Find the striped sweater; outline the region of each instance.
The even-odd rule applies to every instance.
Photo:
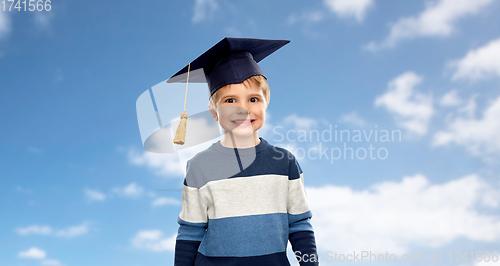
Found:
[[[292,244],[292,248],[296,254],[317,254],[314,235],[310,220],[312,215],[309,209],[304,188],[303,173],[294,156],[288,150],[271,145],[261,137],[261,142],[255,147],[242,149],[228,148],[217,142],[188,161],[186,177],[184,181],[182,196],[182,209],[178,218],[179,227],[175,250],[175,266],[210,265],[270,265],[277,266],[290,264],[286,255],[286,249],[288,241]],[[317,265],[317,263],[307,263],[301,262],[301,265]]]

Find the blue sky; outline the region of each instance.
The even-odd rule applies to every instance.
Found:
[[[178,154],[152,154],[143,149],[136,114],[136,100],[143,92],[167,79],[200,54],[226,36],[292,40],[289,44],[259,64],[268,77],[271,93],[266,125],[258,134],[271,143],[289,148],[299,159],[303,171],[320,254],[335,252],[347,255],[359,250],[379,254],[427,254],[429,265],[433,253],[443,252],[443,265],[492,265],[465,260],[449,263],[449,251],[498,251],[500,239],[500,94],[498,90],[500,83],[500,2],[493,0],[460,0],[394,1],[383,0],[253,1],[196,0],[171,2],[93,1],[53,1],[51,11],[0,11],[0,115],[1,119],[0,168],[0,266],[27,265],[173,265],[173,247],[180,207],[183,167]],[[354,134],[401,132],[401,140],[330,141],[298,138],[300,134],[329,130],[330,126]],[[371,145],[382,157],[361,159]],[[344,146],[360,153],[344,159]],[[319,159],[319,144],[329,157]],[[331,160],[331,151],[337,156],[340,149],[342,157]],[[288,140],[280,137],[290,131]]]

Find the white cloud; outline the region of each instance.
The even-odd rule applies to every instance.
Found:
[[[302,129],[306,130],[311,128],[317,126],[318,122],[318,121],[312,118],[304,117],[297,116],[296,114],[291,114],[283,119],[284,124],[285,123],[294,125],[296,130]]]
[[[428,2],[426,9],[418,15],[399,19],[399,21],[391,25],[389,36],[381,43],[371,42],[365,47],[369,50],[377,50],[383,48],[391,48],[401,41],[407,39],[411,39],[419,37],[437,36],[441,37],[450,35],[456,30],[455,25],[459,20],[468,15],[474,15],[485,9],[494,0],[440,0],[438,1]]]
[[[18,228],[17,230],[18,234],[23,235],[37,234],[42,235],[48,235],[52,234],[52,230],[50,226],[45,226],[34,225],[23,228]]]
[[[112,192],[120,196],[132,198],[136,198],[140,197],[144,193],[144,189],[140,186],[134,182],[124,187],[117,187],[112,189]]]
[[[374,0],[324,0],[324,3],[330,10],[332,12],[343,18],[348,17],[353,17],[359,22],[363,21],[364,18],[368,9],[374,5]]]
[[[418,92],[413,88],[421,82],[423,78],[412,72],[407,72],[390,81],[388,90],[384,95],[376,97],[375,106],[379,107],[381,106],[386,108],[390,113],[394,114],[397,123],[410,131],[419,135],[423,135],[427,133],[428,123],[434,112],[432,104],[432,97],[429,95],[425,95]]]
[[[46,256],[46,252],[42,250],[35,247],[33,247],[28,250],[19,252],[18,255],[18,257],[23,258],[42,259],[44,259]]]
[[[500,38],[490,42],[484,46],[468,52],[464,58],[449,63],[450,66],[456,70],[452,78],[453,80],[466,79],[477,80],[495,76],[500,76]]]
[[[45,235],[50,236],[65,237],[69,238],[79,236],[88,233],[88,225],[84,223],[84,224],[79,225],[66,228],[65,229],[55,230],[48,226],[32,225],[27,227],[21,228],[17,228],[17,233],[22,236],[33,235]]]
[[[191,20],[195,23],[200,22],[207,19],[212,17],[215,11],[217,10],[218,6],[217,2],[214,0],[196,0],[195,3],[194,10],[194,14]]]
[[[62,265],[59,261],[52,259],[45,259],[46,257],[46,252],[42,250],[35,247],[33,247],[28,250],[19,252],[18,257],[22,258],[26,258],[42,260],[41,263],[43,265],[55,266],[59,266]]]
[[[0,12],[0,40],[4,38],[10,33],[11,29],[11,22],[8,12],[7,12],[4,11]]]
[[[443,106],[447,107],[460,105],[462,102],[462,101],[459,96],[457,90],[451,90],[442,97],[439,103],[440,103],[441,106]]]
[[[500,216],[480,214],[476,207],[481,205],[490,208],[498,208],[500,201],[500,191],[490,186],[475,174],[441,184],[431,184],[425,176],[417,174],[413,176],[404,177],[401,182],[384,182],[373,185],[367,190],[357,191],[347,187],[340,187],[330,185],[316,188],[308,187],[306,189],[311,210],[313,214],[312,221],[318,245],[322,250],[332,250],[348,252],[363,250],[369,250],[376,253],[388,253],[403,254],[415,245],[436,248],[444,246],[459,238],[464,238],[480,242],[492,242],[500,240]]]
[[[32,194],[32,191],[31,190],[20,186],[16,186],[16,191],[21,192],[19,193]]]
[[[134,150],[128,150],[128,156],[129,162],[135,165],[144,165],[152,169],[154,169],[156,174],[169,176],[170,175],[183,175],[184,171],[179,159],[176,155],[172,154],[164,154],[158,153],[144,152],[140,153]]]
[[[98,190],[86,189],[84,191],[86,197],[89,202],[98,201],[104,201],[106,198],[106,196]]]
[[[156,252],[170,251],[174,251],[175,247],[176,234],[175,234],[168,238],[163,238],[163,233],[159,230],[145,230],[143,231],[139,231],[136,235],[131,241],[133,246],[140,249],[144,249]]]
[[[437,132],[434,136],[433,145],[438,146],[454,143],[464,146],[474,155],[483,155],[487,156],[492,155],[497,155],[500,150],[500,96],[491,102],[491,104],[483,111],[482,118],[476,119],[470,115],[468,117],[457,117],[447,125],[447,130]],[[473,106],[471,108],[475,109],[475,105],[472,100]]]
[[[41,262],[42,265],[57,266],[58,266],[62,265],[59,261],[51,259],[49,260],[45,260]]]
[[[33,12],[34,16],[34,22],[37,28],[41,30],[50,30],[50,23],[54,16],[54,12],[53,11],[51,12]]]
[[[315,10],[311,11],[304,11],[298,14],[296,13],[289,15],[287,20],[287,24],[292,25],[299,22],[302,22],[307,24],[314,23],[321,21],[325,18],[324,12],[320,10]]]
[[[161,197],[156,199],[152,202],[152,206],[155,207],[157,207],[167,205],[180,205],[180,203],[177,199],[171,198]]]
[[[69,238],[79,236],[87,233],[88,232],[88,228],[87,224],[83,224],[81,225],[73,226],[68,228],[56,231],[55,231],[54,235],[57,236],[61,237],[65,237]]]
[[[365,16],[368,9],[374,5],[374,0],[324,0],[323,3],[327,10],[326,12],[324,8],[320,9],[306,10],[299,13],[293,13],[287,17],[287,24],[292,25],[301,22],[307,25],[319,22],[324,20],[327,16],[328,11],[333,13],[338,16],[342,18],[355,18],[359,23],[363,21]]]
[[[492,261],[492,254],[490,253],[489,255],[488,253],[489,261],[484,261],[485,255],[483,254],[481,255],[483,259],[480,262],[476,261],[480,259],[479,258],[478,256],[477,259],[476,258],[473,265],[476,266],[500,266],[500,260],[494,261]],[[498,251],[497,253],[497,259],[498,257]]]
[[[457,111],[460,114],[464,114],[466,118],[467,117],[470,118],[474,118],[476,112],[477,106],[475,99],[478,97],[478,94],[472,95],[469,99],[464,105],[459,107]]]
[[[359,116],[356,112],[352,112],[350,113],[344,114],[340,117],[339,121],[344,123],[348,123],[352,124],[356,126],[362,127],[366,125],[367,124],[365,120]]]

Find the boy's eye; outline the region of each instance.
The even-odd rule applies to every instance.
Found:
[[[257,102],[258,100],[258,98],[254,97],[250,99],[250,102]]]
[[[227,99],[226,102],[229,103],[234,103],[234,99],[230,98],[231,99]]]

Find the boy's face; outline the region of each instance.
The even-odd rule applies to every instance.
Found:
[[[245,86],[244,83],[235,84],[231,84],[223,87],[218,90],[217,106],[216,110],[210,109],[213,116],[219,123],[226,133],[231,132],[235,135],[243,137],[248,137],[252,136],[254,132],[258,130],[264,125],[265,119],[265,113],[267,108],[267,104],[261,88],[255,83],[255,82],[251,81],[246,83],[248,87]]]

